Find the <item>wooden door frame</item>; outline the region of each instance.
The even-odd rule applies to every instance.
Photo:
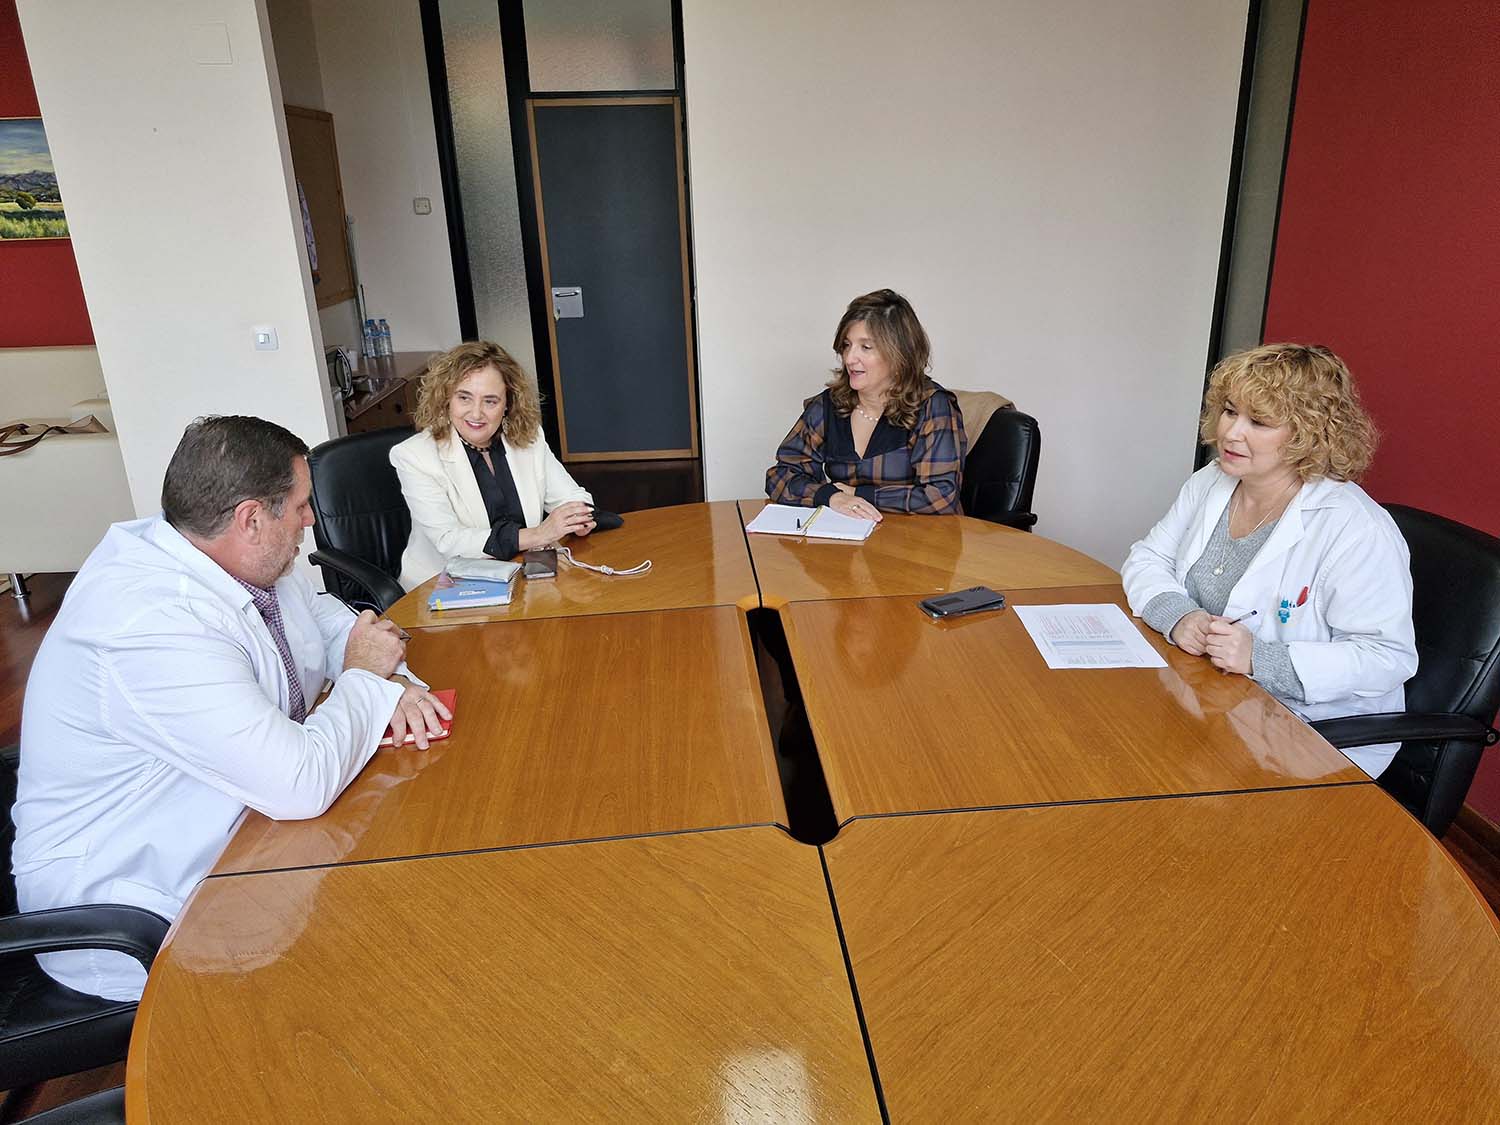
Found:
[[[551,96],[534,94],[526,99],[526,117],[531,160],[532,186],[540,250],[543,296],[550,311],[552,283],[534,113],[536,107],[663,105],[672,106],[682,285],[684,341],[687,380],[690,444],[688,448],[570,453],[568,445],[556,318],[549,313],[547,319],[554,397],[558,420],[559,451],[562,462],[633,461],[699,458],[699,443],[694,330],[688,236],[682,102],[676,94],[623,97]]]

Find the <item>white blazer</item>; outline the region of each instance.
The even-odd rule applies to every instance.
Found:
[[[437,440],[424,430],[390,449],[390,461],[397,472],[412,519],[412,530],[402,561],[400,584],[408,591],[437,574],[451,557],[459,556],[480,557],[492,530],[473,469],[462,443],[451,433]],[[537,526],[548,512],[567,501],[593,502],[589,493],[574,482],[539,433],[531,445],[519,448],[502,439],[506,459],[529,527]]]
[[[1223,614],[1232,618],[1257,610],[1259,615],[1246,623],[1260,640],[1284,642],[1304,690],[1307,702],[1281,701],[1307,720],[1404,709],[1404,684],[1418,668],[1412,620],[1412,586],[1407,545],[1391,517],[1356,484],[1317,478],[1300,489],[1230,595]],[[1132,611],[1139,615],[1153,598],[1166,591],[1186,595],[1185,575],[1202,554],[1238,482],[1213,463],[1191,476],[1168,513],[1143,539],[1133,545],[1121,572]],[[1400,745],[1391,743],[1348,750],[1347,755],[1374,778],[1384,770]],[[1305,587],[1305,603],[1296,605]]]

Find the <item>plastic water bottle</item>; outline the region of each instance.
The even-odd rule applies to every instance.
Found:
[[[377,353],[377,338],[378,332],[374,319],[367,319],[364,325],[362,338],[361,355],[366,358],[374,357]]]
[[[381,318],[378,322],[377,355],[389,357],[393,355],[390,327],[386,319]]]

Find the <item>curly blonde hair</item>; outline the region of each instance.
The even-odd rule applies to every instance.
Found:
[[[1321,476],[1343,481],[1358,481],[1371,462],[1379,433],[1361,406],[1353,378],[1344,362],[1326,346],[1281,343],[1264,345],[1226,357],[1211,372],[1200,428],[1203,443],[1217,448],[1217,424],[1227,401],[1236,409],[1272,425],[1286,425],[1290,432],[1280,455],[1304,481]]]
[[[539,396],[532,382],[515,360],[499,345],[485,340],[462,343],[431,360],[421,382],[414,418],[417,427],[426,430],[436,439],[444,438],[451,429],[449,405],[459,383],[474,371],[494,366],[506,387],[506,410],[499,429],[505,440],[515,447],[528,447],[539,437],[541,424]]]
[[[837,326],[832,349],[841,357],[829,387],[836,412],[847,417],[858,403],[858,394],[851,386],[842,358],[845,335],[852,324],[863,323],[869,331],[878,349],[894,372],[882,415],[893,425],[908,430],[915,425],[921,406],[933,391],[925,372],[931,359],[929,339],[910,304],[904,297],[890,289],[882,289],[854,298]]]

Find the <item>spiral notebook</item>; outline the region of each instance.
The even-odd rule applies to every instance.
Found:
[[[825,506],[813,508],[768,503],[746,527],[746,532],[797,536],[816,539],[859,541],[867,539],[876,526],[875,522],[840,514]]]

